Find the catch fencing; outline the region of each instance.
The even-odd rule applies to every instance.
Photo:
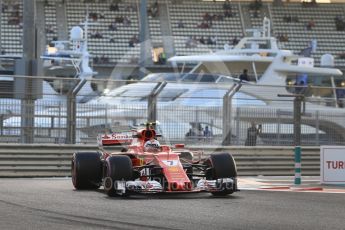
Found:
[[[334,145],[345,145],[345,111],[342,107],[343,99],[335,96],[340,89],[326,87],[267,86],[236,82],[226,83],[174,83],[168,82],[156,96],[152,93],[158,82],[131,82],[107,80],[96,80],[82,81],[77,79],[63,78],[48,78],[12,76],[7,76],[7,83],[0,79],[0,143],[43,143],[96,144],[97,134],[113,132],[128,132],[142,123],[155,118],[159,123],[158,128],[163,137],[163,142],[174,144],[182,142],[197,145],[258,145],[289,146],[294,145],[294,126],[296,119],[294,112],[294,97],[289,97],[297,93],[305,96],[302,103],[301,122],[301,144],[305,146]],[[241,85],[231,97],[228,93],[234,84]],[[82,82],[82,86],[80,92],[72,91]]]

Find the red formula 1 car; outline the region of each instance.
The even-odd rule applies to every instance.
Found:
[[[229,153],[215,153],[204,159],[193,160],[193,152],[186,150],[182,144],[176,145],[174,149],[167,145],[163,145],[155,150],[152,149],[148,150],[144,148],[144,143],[152,137],[156,138],[160,136],[155,131],[148,123],[146,126],[136,130],[132,137],[131,144],[119,152],[108,152],[104,150],[97,152],[78,152],[74,153],[71,166],[72,172],[72,181],[74,186],[77,190],[82,189],[96,189],[103,185],[106,192],[109,196],[120,195],[128,195],[132,193],[172,193],[195,192],[209,192],[215,195],[226,195],[238,191],[237,186],[237,173],[235,161]],[[115,136],[113,141],[108,137],[100,139],[102,146],[106,145],[119,144]]]

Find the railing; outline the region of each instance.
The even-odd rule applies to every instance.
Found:
[[[72,153],[79,151],[97,151],[96,145],[64,145],[46,144],[42,145],[36,144],[29,145],[7,144],[0,144],[0,177],[61,177],[70,176],[70,168]],[[259,175],[274,176],[294,176],[294,155],[292,147],[245,147],[241,146],[227,147],[218,147],[218,148],[207,146],[199,147],[201,146],[188,148],[194,151],[203,150],[205,159],[210,154],[214,152],[228,152],[232,154],[236,162],[239,176],[255,176]],[[306,147],[302,149],[302,175],[316,176],[320,176],[320,149],[316,147]],[[120,148],[112,148],[112,152],[120,151]]]
[[[127,130],[136,125],[148,120],[148,107],[146,99],[156,83],[142,83],[138,86],[131,84],[105,96],[104,91],[98,93],[101,94],[85,103],[86,92],[77,95],[76,100],[81,99],[76,105],[75,114],[71,113],[70,105],[67,101],[72,100],[66,92],[70,86],[76,83],[76,79],[60,78],[38,78],[47,84],[48,80],[60,93],[47,92],[45,87],[42,95],[35,96],[32,104],[22,99],[15,99],[17,95],[23,96],[29,92],[14,92],[14,98],[0,98],[0,143],[12,143],[23,142],[23,135],[32,135],[32,143],[67,143],[67,127],[72,121],[76,123],[75,137],[76,143],[95,144],[98,133],[126,131],[122,128],[127,126]],[[164,89],[158,96],[158,104],[156,108],[157,119],[160,123],[160,131],[167,143],[185,142],[189,144],[208,145],[221,145],[224,137],[223,122],[223,97],[232,84],[182,84],[177,86],[169,82]],[[293,145],[293,100],[280,98],[276,95],[283,92],[293,93],[296,87],[284,87],[243,84],[239,92],[233,97],[231,109],[231,145],[256,145],[289,146]],[[345,99],[339,98],[336,102],[332,93],[335,89],[324,87],[309,87],[305,90],[306,98],[305,109],[302,114],[301,141],[306,146],[328,144],[345,145],[345,110],[341,108],[340,102]],[[90,84],[107,87],[119,85],[117,81],[93,80]],[[1,95],[10,95],[6,88],[2,88],[0,83]],[[253,124],[256,130],[253,137],[248,133]],[[203,131],[208,127],[211,134],[205,136]],[[21,111],[32,111],[34,114],[26,114]],[[75,115],[75,121],[69,115]],[[28,107],[23,110],[23,106]]]

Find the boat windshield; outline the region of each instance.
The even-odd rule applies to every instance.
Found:
[[[188,73],[153,73],[155,74],[150,74],[143,78],[142,81],[157,82],[164,81],[171,82],[175,82],[179,81],[184,82],[198,82],[213,83],[217,82],[217,80],[220,76],[216,74],[208,74]]]
[[[209,74],[187,74],[183,77],[182,81],[185,82],[198,82],[211,83],[215,83],[219,77],[219,75]]]
[[[181,80],[181,79],[184,75],[185,74],[175,73],[153,73],[155,74],[150,74],[143,78],[142,81],[157,82],[165,81],[170,82],[175,82]]]

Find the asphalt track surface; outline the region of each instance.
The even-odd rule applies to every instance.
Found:
[[[149,229],[276,229],[345,229],[345,194],[271,191],[261,190],[243,190],[227,197],[215,198],[206,193],[182,195],[165,195],[133,196],[129,198],[108,198],[101,189],[96,191],[75,191],[69,178],[51,179],[0,179],[0,229]]]

